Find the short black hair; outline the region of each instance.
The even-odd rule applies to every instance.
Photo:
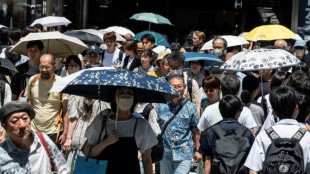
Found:
[[[34,27],[42,31],[44,30],[43,27],[43,25],[41,24],[35,24]]]
[[[180,51],[181,47],[181,45],[177,42],[172,42],[170,46],[170,50],[173,51]]]
[[[235,116],[239,110],[241,113],[243,107],[239,98],[234,95],[226,95],[220,100],[219,105],[219,109],[221,114],[223,118],[235,118]]]
[[[24,38],[26,36],[30,33],[34,33],[38,32],[38,29],[32,26],[28,26],[24,28],[22,35]]]
[[[172,62],[173,61],[177,62],[181,62],[183,65],[185,61],[185,58],[182,52],[178,51],[173,51],[172,54],[171,52],[167,58],[168,62]]]
[[[22,36],[22,30],[18,28],[13,28],[9,30],[8,33],[8,37],[14,41],[19,41]]]
[[[39,40],[34,40],[36,41],[29,41],[27,44],[27,49],[32,47],[36,45],[41,52],[44,48],[43,42]]]
[[[155,43],[155,37],[151,34],[147,33],[143,35],[142,34],[141,41],[144,39],[145,39],[150,42],[153,43]]]
[[[298,92],[293,88],[294,87],[284,85],[275,88],[271,91],[269,99],[273,110],[280,119],[287,119],[292,117],[293,116],[293,112],[297,104],[298,104],[299,96]]]
[[[68,69],[70,61],[72,60],[79,65],[80,69],[81,70],[82,70],[82,66],[81,61],[79,57],[75,55],[72,55],[68,57],[67,56],[65,64],[65,68]]]
[[[227,43],[226,39],[223,38],[218,36],[219,37],[215,37],[212,42],[212,45],[214,45],[214,43],[217,39],[221,39],[223,42],[224,47],[227,48]]]
[[[296,119],[297,121],[302,123],[306,121],[307,120],[305,120],[308,115],[309,115],[310,111],[310,104],[309,106],[310,101],[310,97],[308,95],[304,94],[300,94],[299,96],[298,105],[299,113]]]
[[[182,79],[183,84],[185,84],[185,81],[183,76],[178,74],[171,74],[173,75],[168,75],[166,79],[169,83],[171,79],[177,78]]]
[[[9,41],[8,36],[8,34],[9,28],[5,27],[1,27],[3,28],[0,28],[0,43],[3,45],[7,45]]]
[[[296,71],[292,73],[288,78],[286,82],[286,85],[290,86],[294,88],[299,92],[303,91],[302,90],[301,88],[302,84],[306,77],[306,73],[302,71]]]
[[[235,75],[232,75],[229,74],[225,75],[223,79],[221,81],[221,88],[222,94],[223,96],[231,94],[229,95],[237,95],[238,91],[239,93],[240,87],[240,82],[239,78]]]

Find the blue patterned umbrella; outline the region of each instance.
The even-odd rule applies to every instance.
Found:
[[[65,93],[96,99],[98,99],[99,90],[100,88],[100,99],[103,101],[109,102],[112,100],[110,96],[112,90],[116,87],[130,87],[134,88],[135,93],[137,97],[138,102],[144,102],[165,103],[178,96],[179,96],[177,92],[169,84],[165,79],[151,76],[122,69],[88,69],[77,75],[75,73],[69,76],[77,76],[65,86],[60,92]],[[71,78],[68,76],[62,79],[64,80]]]
[[[169,42],[165,39],[163,35],[159,33],[151,31],[145,31],[138,33],[132,38],[135,39],[141,42],[141,37],[145,34],[152,34],[155,38],[155,45],[157,46],[161,45],[166,47],[170,47],[170,46]]]

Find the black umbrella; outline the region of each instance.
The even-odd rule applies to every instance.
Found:
[[[92,44],[103,44],[103,40],[99,37],[97,36],[84,31],[69,31],[62,33],[69,36],[75,37],[79,39],[85,43]]]
[[[0,58],[0,74],[5,75],[14,76],[17,72],[18,74],[18,70],[15,67],[11,62],[10,60],[2,58]]]

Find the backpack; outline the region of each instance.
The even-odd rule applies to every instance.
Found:
[[[144,108],[142,113],[139,113],[147,120],[149,120],[149,116],[150,112],[153,108],[152,104],[150,103],[146,105],[145,108]]]
[[[299,142],[308,130],[301,128],[299,129],[292,138],[282,138],[276,133],[272,127],[265,130],[272,142],[269,146],[266,152],[265,156],[265,160],[263,163],[263,173],[268,174],[281,174],[285,173],[304,174],[304,167],[303,150]]]
[[[213,161],[212,167],[212,171],[219,171],[215,173],[226,174],[248,174],[248,169],[243,165],[246,159],[250,149],[250,144],[248,139],[242,136],[249,130],[245,126],[241,125],[237,130],[232,129],[225,132],[219,125],[216,125],[211,128],[218,139],[215,142],[215,147],[216,157]]]

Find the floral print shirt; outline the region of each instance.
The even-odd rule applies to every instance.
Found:
[[[164,158],[171,159],[174,161],[192,160],[194,154],[193,147],[192,130],[198,129],[197,126],[198,122],[199,122],[197,110],[194,104],[188,101],[183,107],[177,115],[170,123],[165,131],[163,136],[164,150]],[[174,105],[171,101],[167,104],[161,104],[161,103],[157,105],[156,110],[158,116],[157,121],[162,130],[167,121],[172,118],[177,109],[182,106],[182,105],[187,99],[183,98],[178,105]]]

